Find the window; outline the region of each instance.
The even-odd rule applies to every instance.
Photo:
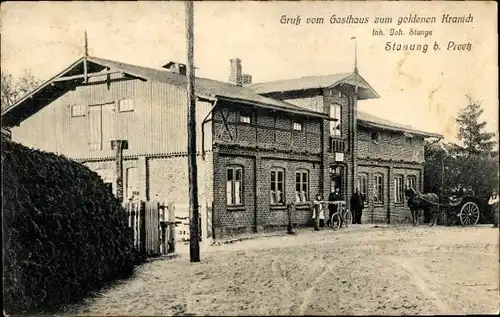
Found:
[[[71,116],[74,117],[78,117],[85,116],[85,106],[81,105],[72,105],[71,108]]]
[[[379,133],[375,131],[373,132],[371,132],[371,140],[375,142],[375,143],[378,142],[379,138]]]
[[[293,125],[293,129],[297,131],[302,131],[302,123],[296,122],[294,122]]]
[[[341,106],[337,104],[334,104],[330,106],[330,118],[332,119],[330,122],[330,135],[340,137],[341,135]]]
[[[227,167],[227,181],[226,185],[227,205],[230,206],[243,206],[242,195],[243,190],[242,186],[243,172],[243,167]]]
[[[301,170],[296,172],[296,202],[304,203],[308,201],[309,197],[308,192],[308,183],[309,179],[308,175],[308,171],[305,170]]]
[[[272,169],[271,172],[271,183],[270,198],[271,204],[284,204],[284,170],[282,169]]]
[[[379,174],[375,174],[377,175],[374,175],[374,181],[373,194],[374,202],[377,203],[383,203],[383,197],[384,199],[383,190],[383,175]]]
[[[248,114],[240,114],[239,117],[239,122],[243,123],[247,123],[250,124],[251,122],[251,116]]]
[[[396,175],[394,179],[394,202],[397,203],[403,203],[403,197],[404,193],[403,184],[403,176],[401,175]]]
[[[133,111],[134,107],[134,104],[132,99],[124,99],[120,100],[118,105],[119,109],[119,112],[124,112]]]
[[[358,190],[359,188],[359,193],[365,198],[365,202],[367,201],[368,195],[367,197],[368,179],[368,175],[365,173],[360,173],[358,174],[357,185]]]
[[[417,190],[416,181],[416,176],[408,176],[406,180],[406,187],[408,188],[412,188],[416,190]]]
[[[411,137],[405,137],[406,142],[408,145],[412,145],[413,143],[413,138]]]

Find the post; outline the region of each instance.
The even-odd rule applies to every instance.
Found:
[[[84,82],[87,83],[88,81],[88,70],[87,66],[88,48],[87,33],[85,29],[84,38],[84,58],[83,62],[84,68]]]
[[[355,87],[353,103],[353,108],[351,112],[351,129],[350,133],[351,141],[351,162],[352,166],[351,167],[352,179],[351,196],[353,192],[354,194],[356,183],[356,165],[355,167],[356,159],[356,138],[355,129],[357,129],[356,123],[355,121],[357,108],[358,96],[358,75],[357,50],[357,41],[356,37],[352,37],[355,47],[354,58]],[[350,197],[350,195],[346,195],[346,201],[348,196]]]
[[[175,239],[175,209],[174,205],[171,201],[168,206],[168,224],[169,222],[168,229],[169,232],[167,246],[167,253],[174,253],[175,251],[176,244]]]
[[[294,230],[293,232],[292,221],[292,212],[295,211],[294,204],[292,203],[290,204],[288,204],[287,209],[288,222],[287,231],[288,234],[295,234]]]
[[[186,11],[187,49],[187,88],[188,110],[188,153],[189,197],[190,235],[190,262],[200,262],[199,229],[199,217],[198,194],[197,174],[196,153],[196,104],[195,85],[194,62],[194,36],[193,31],[194,25],[193,16],[194,14],[193,1],[186,1],[185,4]]]
[[[128,144],[127,140],[111,140],[111,147],[115,150],[116,176],[116,189],[117,187],[116,195],[120,202],[123,202],[123,150],[128,148]]]

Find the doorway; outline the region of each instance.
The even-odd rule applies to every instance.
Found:
[[[111,150],[111,142],[114,138],[115,126],[115,116],[114,103],[107,103],[105,104],[89,105],[89,142],[90,150],[93,151]]]
[[[329,169],[330,191],[331,192],[333,192],[337,187],[339,190],[340,195],[344,199],[346,199],[345,192],[345,166],[343,165],[332,165]]]

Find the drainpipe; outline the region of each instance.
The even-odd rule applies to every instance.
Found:
[[[213,106],[202,122],[201,126],[202,138],[202,158],[205,159],[205,133],[204,128],[205,124],[211,121],[212,119],[209,120],[208,118],[212,113],[217,105],[218,99],[214,99],[213,102]]]

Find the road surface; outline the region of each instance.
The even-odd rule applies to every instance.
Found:
[[[65,314],[94,315],[331,315],[471,314],[499,312],[499,229],[481,226],[471,228],[453,227],[389,227],[369,225],[355,225],[349,228],[333,231],[328,229],[318,232],[307,229],[299,230],[295,236],[270,237],[211,247],[202,255],[202,263],[190,263],[188,254],[181,254],[177,259],[153,261],[138,267],[134,277],[111,286],[96,296],[67,309]]]

